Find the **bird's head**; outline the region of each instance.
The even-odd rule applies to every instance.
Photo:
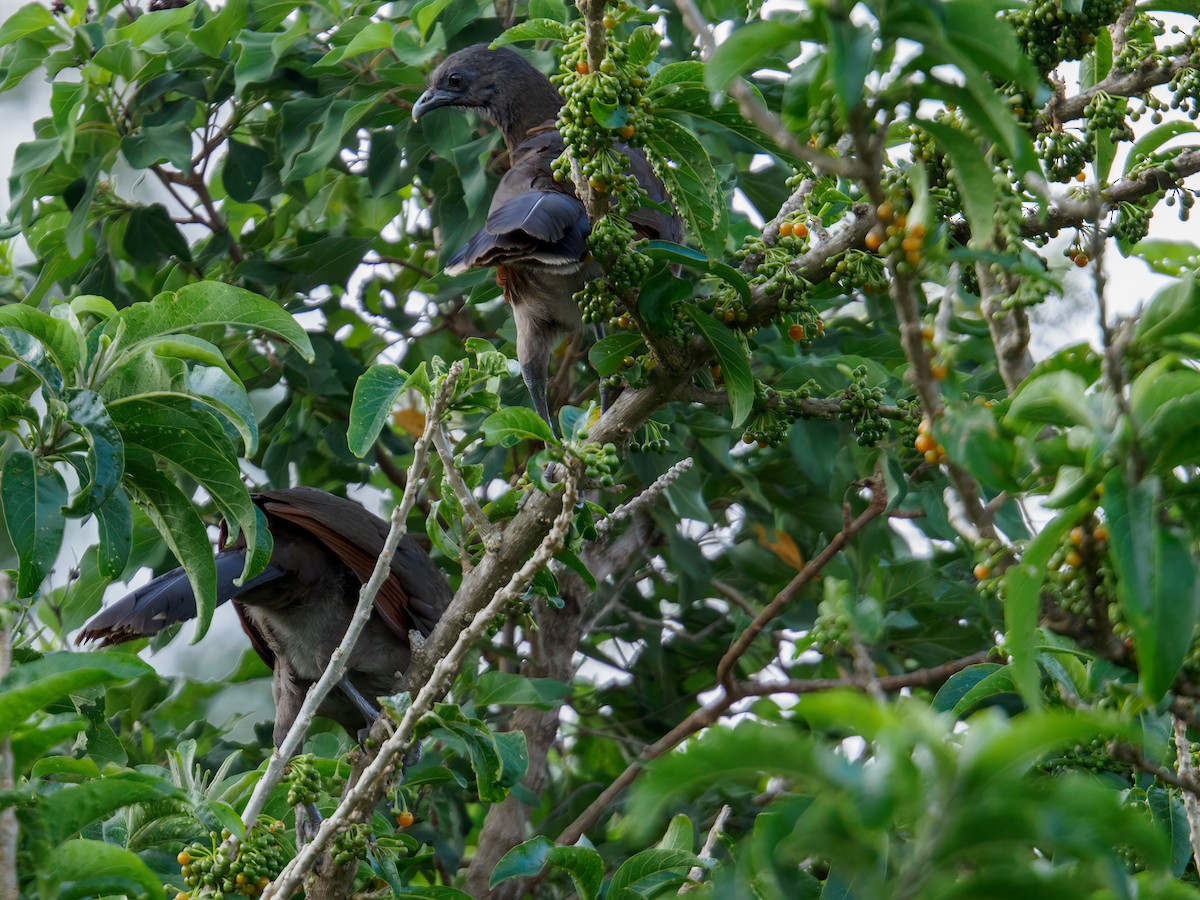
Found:
[[[520,55],[506,48],[491,49],[485,44],[477,44],[452,53],[431,73],[427,88],[413,106],[412,117],[416,121],[432,110],[444,107],[473,108],[490,123],[501,129],[510,148],[524,139],[529,129],[555,117],[563,100],[548,79]]]
[[[492,50],[485,44],[478,44],[458,51],[447,57],[430,76],[427,89],[416,102],[412,111],[413,119],[417,120],[433,109],[450,106],[476,109],[491,122],[495,123],[494,104],[501,80],[508,74],[519,72],[530,65],[514,52],[503,48]]]

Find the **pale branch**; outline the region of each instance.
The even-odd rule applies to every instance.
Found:
[[[343,677],[349,656],[372,613],[375,597],[390,573],[391,560],[397,547],[407,530],[407,517],[416,500],[421,476],[425,468],[429,445],[433,439],[457,381],[463,370],[463,361],[456,361],[450,368],[428,413],[424,432],[415,444],[413,460],[408,470],[405,488],[401,501],[393,511],[390,530],[370,578],[361,588],[356,608],[339,646],[335,649],[321,678],[309,688],[296,719],[279,747],[274,752],[243,813],[243,822],[247,829],[253,827],[265,806],[271,792],[281,780],[287,764],[300,749],[320,705]],[[230,837],[231,845],[236,848],[236,837]]]
[[[322,824],[311,842],[305,846],[263,893],[265,899],[289,897],[300,888],[304,879],[330,844],[335,834],[353,823],[365,820],[373,807],[386,793],[396,762],[413,741],[417,724],[447,692],[464,659],[476,642],[483,638],[492,619],[501,613],[507,604],[520,597],[535,575],[564,545],[572,523],[579,479],[578,465],[572,465],[564,482],[561,508],[538,548],[461,631],[451,649],[440,659],[397,725],[356,783],[345,792],[337,808]]]
[[[848,507],[845,516],[849,521],[791,580],[755,617],[724,654],[717,667],[717,680],[727,694],[732,692],[736,664],[767,625],[783,612],[797,592],[812,582],[828,563],[870,523],[881,515],[887,508],[887,493],[881,476],[878,472],[875,478],[867,483],[871,498],[867,508],[850,521]]]
[[[734,77],[725,88],[735,101],[744,119],[753,124],[769,137],[784,152],[806,163],[818,172],[852,178],[861,177],[863,166],[854,158],[833,156],[799,141],[777,116],[766,107],[757,93],[747,81]],[[710,26],[693,0],[677,0],[677,5],[685,25],[699,42],[702,59],[708,60],[716,50],[716,42]]]
[[[0,813],[0,900],[17,900],[19,893],[17,873],[18,821],[15,807],[9,803]],[[9,674],[12,662],[12,628],[14,613],[11,604],[15,591],[11,575],[6,571],[0,571],[0,680]],[[0,792],[11,793],[14,787],[14,760],[10,735],[6,735],[0,743]]]
[[[487,519],[474,495],[466,483],[455,461],[453,449],[439,422],[433,432],[433,442],[441,461],[452,490],[463,509],[466,517],[482,541],[486,551],[494,551],[498,547],[499,536],[494,525]]]
[[[603,540],[615,524],[634,515],[657,502],[658,497],[680,477],[692,468],[693,460],[690,456],[675,463],[653,483],[638,494],[615,509],[597,525],[597,541]]]
[[[733,704],[748,697],[778,694],[794,694],[817,693],[842,689],[862,690],[862,684],[859,678],[792,680],[781,682],[737,682],[688,716],[667,734],[646,748],[627,767],[555,840],[558,845],[573,845],[598,821],[603,812],[623,790],[635,781],[648,763],[670,751],[689,736],[716,723]],[[896,675],[878,677],[880,690],[890,693],[911,687],[927,687],[942,682],[963,669],[986,661],[992,651],[980,652],[933,667]]]
[[[1063,123],[1081,118],[1092,99],[1101,94],[1113,96],[1132,97],[1142,94],[1154,87],[1169,83],[1181,70],[1197,65],[1197,59],[1187,51],[1170,55],[1164,63],[1149,57],[1131,72],[1114,68],[1105,79],[1090,88],[1070,97],[1054,97],[1045,106],[1033,124],[1036,131],[1048,131]]]
[[[731,813],[731,806],[727,804],[722,806],[714,820],[699,854],[699,859],[702,863],[712,858],[716,843]],[[705,870],[703,865],[698,864],[690,869],[687,877],[688,881],[676,892],[681,895],[699,886]]]
[[[1177,769],[1180,780],[1193,786],[1197,784],[1197,769],[1192,759],[1191,748],[1187,736],[1185,723],[1179,718],[1172,716],[1177,762]],[[1183,791],[1183,802],[1188,824],[1194,862],[1200,867],[1200,802],[1194,789]]]

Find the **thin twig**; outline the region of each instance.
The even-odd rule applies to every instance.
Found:
[[[456,382],[463,370],[463,362],[457,361],[451,367],[428,414],[424,432],[414,446],[414,455],[400,504],[393,510],[390,530],[371,577],[361,588],[357,606],[339,646],[335,649],[321,678],[309,688],[296,719],[278,749],[273,753],[268,765],[243,813],[243,822],[247,828],[253,827],[265,806],[271,792],[282,778],[286,765],[301,746],[319,706],[343,676],[349,656],[372,613],[375,597],[390,573],[390,564],[395,550],[407,529],[407,517],[416,500],[421,474],[425,468],[429,446]],[[230,837],[231,847],[236,847],[236,837]]]
[[[709,831],[699,854],[701,862],[711,859],[716,842],[724,828],[725,824],[731,813],[731,805],[725,804],[719,811]],[[681,895],[698,887],[704,873],[704,866],[698,864],[688,871],[688,882],[679,888],[678,894]]]
[[[440,458],[451,488],[463,509],[466,517],[483,542],[485,550],[492,553],[497,549],[499,537],[496,528],[486,517],[463,477],[455,462],[454,454],[448,438],[440,424],[436,422],[433,434],[433,442]]]
[[[1172,718],[1177,760],[1177,770],[1181,779],[1194,785],[1197,781],[1197,771],[1191,755],[1191,750],[1186,731],[1186,725],[1179,717],[1173,716]],[[1194,790],[1181,792],[1188,824],[1195,865],[1200,866],[1200,802]]]
[[[321,825],[312,842],[306,845],[262,894],[264,900],[292,896],[338,832],[352,823],[364,820],[373,806],[386,791],[395,764],[412,742],[417,723],[445,694],[468,652],[483,635],[494,617],[510,602],[522,594],[536,573],[545,566],[564,544],[573,518],[579,477],[577,465],[567,471],[561,510],[535,553],[492,598],[461,632],[453,647],[436,665],[431,675],[357,783],[346,792],[337,809]]]
[[[596,526],[598,541],[606,537],[616,523],[633,516],[645,508],[653,505],[661,494],[692,467],[693,459],[689,457],[677,462],[650,485],[637,495],[616,508]]]

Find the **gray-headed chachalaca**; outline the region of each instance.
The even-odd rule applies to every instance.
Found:
[[[243,539],[216,554],[219,604],[231,599],[254,649],[274,672],[273,687],[276,709],[274,740],[277,747],[295,719],[309,686],[320,677],[348,627],[362,584],[368,580],[389,533],[389,525],[354,502],[316,489],[300,487],[251,495],[264,514],[274,542],[270,562],[263,572],[239,587],[233,583],[243,570],[245,548]],[[395,692],[412,656],[408,632],[413,629],[427,637],[451,599],[451,590],[442,572],[411,538],[403,538],[392,559],[389,574],[375,600],[373,612],[348,659],[348,668],[338,688],[323,701],[318,713],[337,722],[354,735],[378,716],[372,700]],[[196,604],[189,581],[182,568],[164,574],[98,613],[84,626],[76,641],[101,641],[102,647],[150,635],[196,616]]]
[[[472,108],[501,131],[509,153],[510,168],[502,177],[493,196],[486,224],[449,260],[445,271],[454,276],[471,267],[497,267],[497,280],[513,310],[517,332],[517,355],[536,410],[553,428],[546,395],[548,361],[555,343],[565,334],[580,328],[581,313],[572,296],[601,271],[589,258],[586,241],[590,231],[589,219],[571,184],[554,181],[551,164],[565,149],[554,122],[564,101],[549,79],[515,52],[477,44],[449,55],[430,75],[429,86],[413,107],[414,120],[434,109],[450,106]],[[680,217],[644,207],[629,218],[639,237],[679,242],[683,237]],[[642,151],[619,144],[615,148],[629,159],[630,169],[653,202],[671,203]]]

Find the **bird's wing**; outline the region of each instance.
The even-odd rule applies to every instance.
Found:
[[[269,668],[275,669],[276,656],[269,646],[264,636],[246,613],[243,604],[235,601],[233,605],[238,617],[240,625],[249,639],[254,650]]]
[[[313,488],[295,488],[252,495],[255,501],[269,518],[276,517],[299,527],[319,540],[365,583],[370,578],[389,531],[388,524],[356,503]],[[391,562],[390,573],[375,599],[375,609],[394,632],[403,638],[414,625],[423,634],[429,634],[452,597],[446,577],[411,538],[404,537],[398,546]]]

